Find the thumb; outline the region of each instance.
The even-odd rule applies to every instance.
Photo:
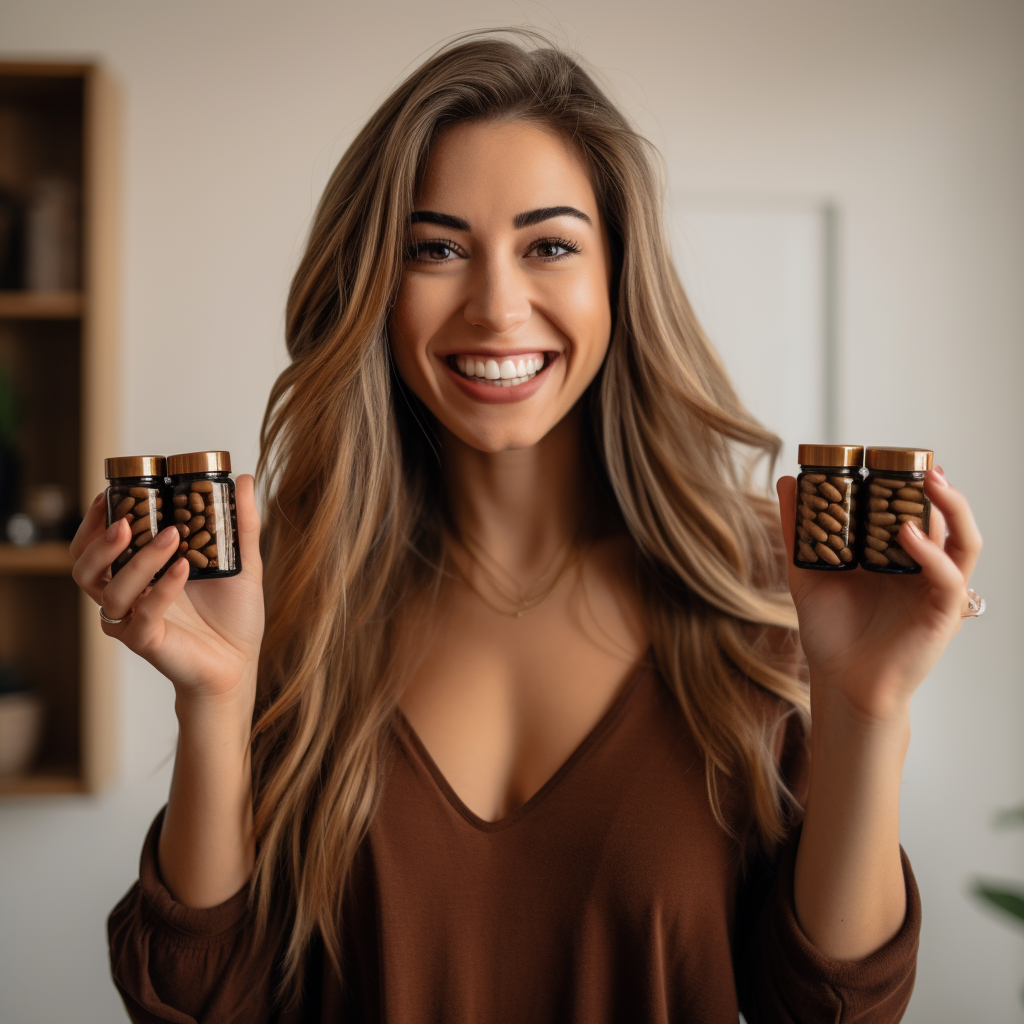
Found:
[[[249,473],[238,476],[235,484],[236,504],[236,515],[239,538],[239,548],[243,572],[254,572],[260,579],[262,575],[262,564],[259,547],[261,524],[255,497],[255,477]]]

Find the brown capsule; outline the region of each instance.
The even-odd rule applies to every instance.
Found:
[[[183,539],[187,538],[190,534],[190,530],[188,525],[184,523],[176,523],[176,528],[179,533],[180,537]]]
[[[825,530],[815,523],[807,520],[805,527],[807,530],[816,541],[823,542],[827,540],[828,535]]]
[[[122,565],[130,559],[133,553],[131,548],[127,548],[119,554],[115,560],[115,564]]]
[[[134,487],[128,489],[127,494],[135,498],[149,498],[153,493],[151,489],[143,487]]]
[[[209,559],[198,550],[188,550],[185,556],[190,563],[200,569],[207,567]]]
[[[840,505],[833,503],[828,506],[828,513],[839,522],[845,525],[849,522],[849,517],[845,509]]]
[[[815,484],[809,481],[805,477],[800,480],[800,491],[809,494],[815,494],[817,489]]]
[[[865,544],[877,551],[885,551],[888,546],[888,536],[883,540],[874,536],[869,536],[865,538]]]
[[[153,539],[154,535],[151,531],[147,530],[147,531],[139,534],[134,537],[132,542],[136,549],[143,547]]]
[[[800,542],[798,546],[798,554],[800,559],[807,562],[814,563],[818,561],[818,557],[808,544],[804,542]]]
[[[892,497],[892,490],[881,486],[876,483],[870,484],[868,489],[870,494],[878,497],[887,498]]]
[[[834,551],[840,551],[847,546],[840,534],[832,534],[827,539],[828,544]]]
[[[188,547],[187,543],[184,539],[179,542],[178,551],[179,555],[187,553]]]
[[[895,523],[896,518],[894,513],[886,512],[870,512],[867,517],[868,522],[875,525],[882,526]]]
[[[828,506],[829,502],[825,499],[816,495],[802,495],[804,503],[815,510],[825,510]]]
[[[209,493],[213,491],[214,487],[213,481],[207,480],[196,480],[191,482],[191,490],[194,492],[205,493]]]
[[[798,512],[801,518],[807,520],[811,520],[815,518],[816,512],[804,505],[800,505],[798,508]]]
[[[850,549],[844,546],[839,552],[840,559],[845,563],[850,563],[853,557],[852,553]]]
[[[822,512],[817,515],[816,520],[818,524],[827,530],[832,533],[840,533],[843,529],[843,525],[827,513]]]
[[[811,537],[810,535],[803,526],[798,526],[797,531],[798,539],[804,541],[805,543],[811,541]]]
[[[894,491],[906,486],[904,481],[875,477],[873,483],[882,487],[888,488]]]
[[[133,508],[136,502],[134,498],[130,497],[126,497],[118,503],[114,509],[113,514],[114,519],[122,518],[126,514]]]
[[[188,498],[187,494],[176,494],[173,498],[173,504],[177,507],[185,507],[188,502]]]
[[[876,497],[868,498],[868,508],[872,511],[886,511],[889,506],[889,502],[887,499]]]
[[[188,495],[188,503],[187,507],[195,513],[202,513],[205,507],[205,504],[201,495],[196,493],[193,493]]]
[[[218,554],[217,543],[212,543],[201,549],[203,554],[210,560],[215,560]]]
[[[818,491],[822,496],[826,498],[831,502],[839,502],[843,500],[843,495],[833,486],[826,481],[818,485]]]
[[[880,566],[888,566],[889,560],[885,555],[871,548],[864,548],[864,556],[867,562]]]
[[[161,509],[163,506],[163,498],[159,495],[155,497],[155,504],[157,509]]]
[[[855,542],[856,538],[855,533],[851,531],[848,535],[848,544],[852,546]]]
[[[819,543],[815,545],[814,550],[823,560],[832,565],[839,565],[841,561],[836,552],[823,543]]]
[[[885,554],[890,560],[904,567],[912,567],[918,565],[901,548],[895,547],[890,547],[886,549]]]
[[[905,487],[898,490],[895,495],[898,499],[917,502],[923,502],[923,492],[917,488],[909,487]]]
[[[826,478],[824,474],[804,474],[802,479],[814,484],[824,482]]]
[[[202,530],[190,536],[189,543],[190,550],[199,550],[206,546],[211,541],[211,536],[207,530]]]
[[[898,523],[909,522],[914,522],[923,532],[923,522],[920,517],[908,514],[901,514],[897,516]]]
[[[174,517],[175,521],[180,523],[187,522],[191,519],[191,514],[188,509],[180,508],[176,508],[174,511]]]
[[[843,477],[833,476],[828,478],[830,483],[845,495],[846,490],[851,486],[852,482],[851,478]]]
[[[217,519],[214,515],[206,518],[206,528],[212,535],[216,535],[217,531]]]
[[[188,524],[190,531],[195,532],[204,527],[206,520],[204,516],[200,515],[196,515],[191,517],[188,521]]]
[[[134,536],[140,533],[151,529],[151,517],[147,515],[131,524],[132,535]]]
[[[890,509],[898,513],[904,513],[918,515],[924,513],[924,505],[920,503],[901,500],[895,500],[890,502]]]

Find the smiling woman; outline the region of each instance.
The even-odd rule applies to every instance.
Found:
[[[966,503],[938,474],[925,485],[951,537],[905,535],[923,576],[896,594],[889,579],[865,580],[855,613],[831,580],[802,580],[782,549],[795,515],[792,478],[780,488],[782,518],[753,472],[780,444],[744,410],[692,313],[665,247],[660,194],[648,147],[575,59],[528,32],[511,39],[472,35],[445,46],[394,91],[350,145],[327,186],[287,303],[288,366],[274,386],[263,423],[259,469],[270,491],[262,533],[251,476],[237,482],[243,573],[193,594],[180,579],[163,579],[133,607],[129,569],[105,586],[108,555],[98,523],[83,522],[75,577],[126,618],[117,635],[173,679],[180,730],[172,793],[145,841],[140,878],[109,918],[113,974],[134,1020],[446,1021],[723,1021],[899,1021],[913,985],[921,902],[898,836],[898,795],[910,694],[960,623],[956,603],[981,545]]]

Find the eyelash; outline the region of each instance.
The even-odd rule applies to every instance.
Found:
[[[422,251],[432,246],[444,247],[460,254],[462,253],[461,247],[449,239],[438,238],[432,239],[417,240],[406,248],[406,259],[416,262],[438,263],[449,262],[449,260],[430,260],[424,259],[419,255]],[[581,250],[577,244],[567,239],[559,237],[550,237],[535,240],[526,251],[530,252],[542,245],[554,245],[562,248],[568,251],[555,256],[538,258],[543,262],[555,262],[563,259],[571,255],[578,254]]]

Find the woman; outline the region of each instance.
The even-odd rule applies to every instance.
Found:
[[[112,621],[103,628],[153,664],[174,683],[180,738],[169,800],[146,839],[139,879],[110,916],[113,975],[134,1020],[736,1021],[899,1020],[912,990],[920,917],[918,893],[898,836],[898,797],[911,696],[959,625],[980,540],[965,500],[934,471],[925,484],[936,511],[932,538],[905,527],[899,540],[924,569],[913,580],[788,570],[796,483],[782,479],[777,509],[752,482],[755,457],[774,457],[780,443],[743,409],[688,306],[665,249],[658,190],[645,144],[573,59],[548,47],[472,35],[444,48],[395,90],[350,146],[327,186],[288,299],[287,342],[293,361],[275,384],[264,421],[258,470],[269,491],[262,529],[251,475],[237,481],[242,574],[186,588],[181,563],[147,588],[168,550],[157,536],[111,581],[108,567],[128,541],[94,503],[72,545],[76,579]]]

